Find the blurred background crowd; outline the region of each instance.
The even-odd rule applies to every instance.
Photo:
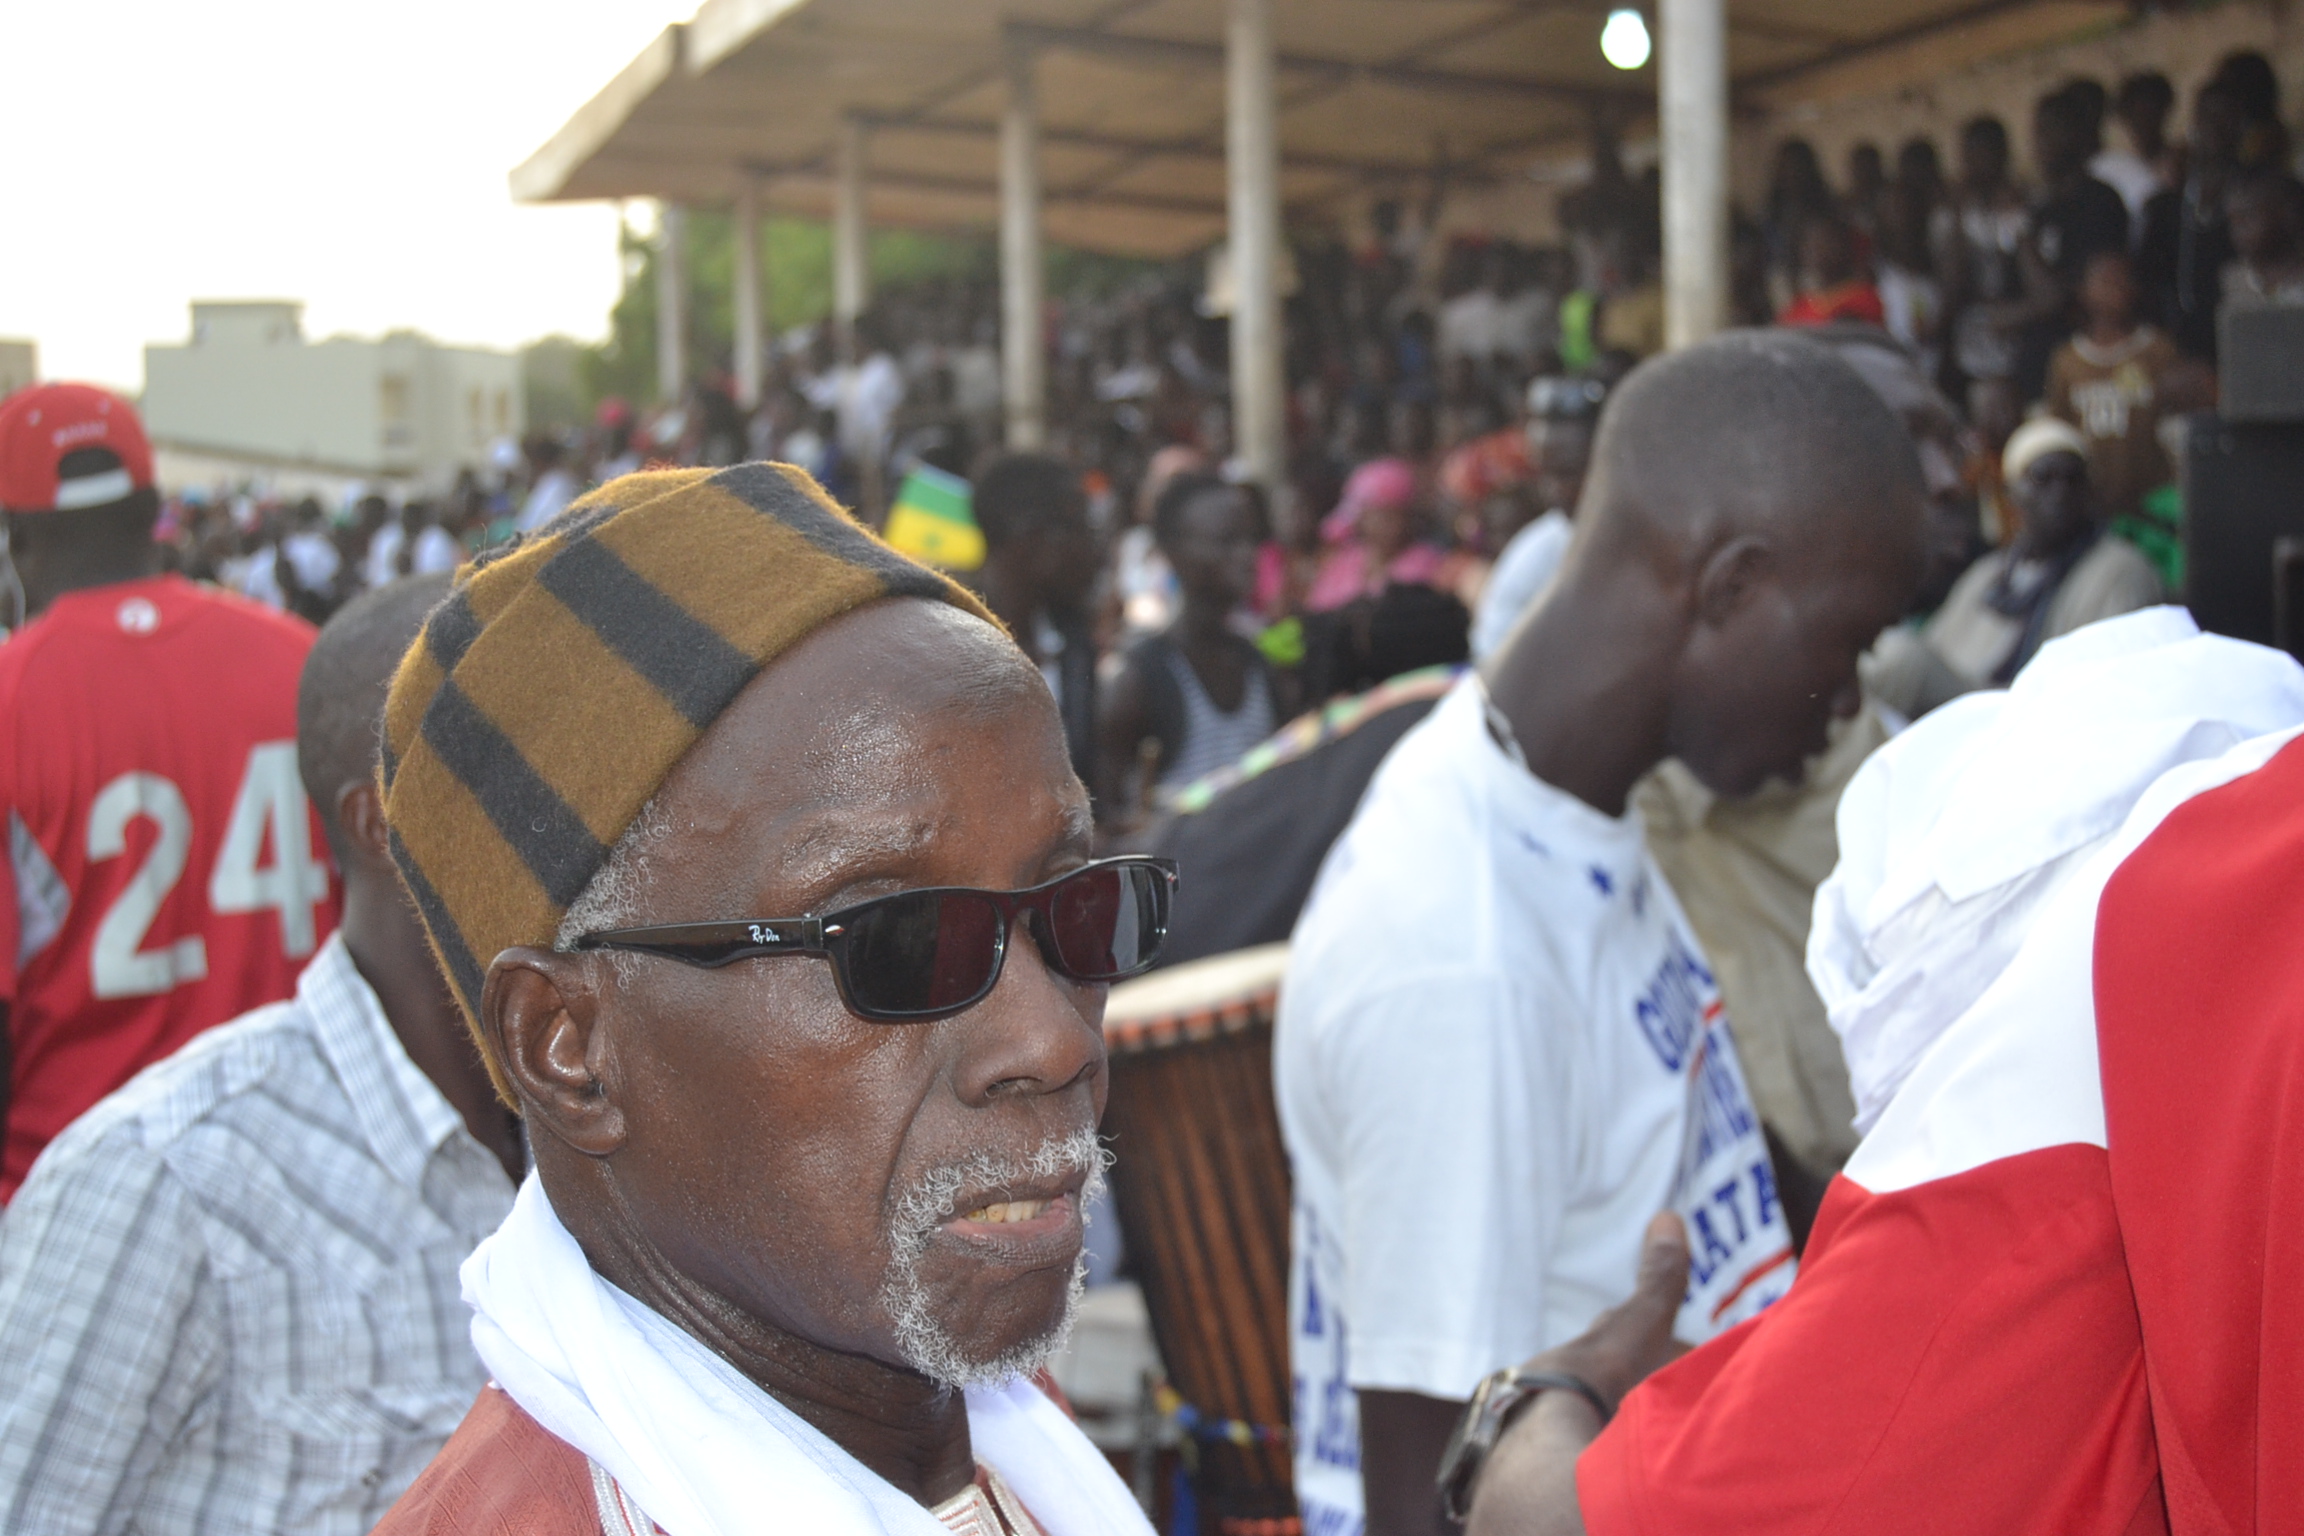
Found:
[[[501,440],[444,495],[400,498],[356,485],[332,502],[223,487],[170,499],[160,532],[178,568],[319,621],[353,595],[402,575],[438,572],[545,520],[589,487],[633,468],[775,458],[801,464],[878,525],[903,501],[943,494],[981,534],[956,561],[1060,679],[1071,666],[1079,757],[1119,821],[1134,820],[1225,759],[1209,742],[1251,743],[1297,711],[1419,666],[1463,661],[1475,648],[1485,599],[1490,643],[1541,582],[1546,555],[1506,594],[1494,574],[1513,538],[1558,512],[1540,547],[1561,544],[1609,385],[1662,343],[1657,173],[1630,171],[1604,120],[1594,129],[1591,176],[1559,199],[1560,245],[1435,233],[1437,202],[1375,204],[1364,239],[1298,239],[1286,303],[1289,475],[1276,494],[1235,481],[1223,278],[1194,264],[1111,263],[1076,274],[1047,307],[1050,417],[1043,454],[1002,452],[996,281],[979,260],[884,284],[845,352],[828,321],[776,336],[758,409],[741,410],[725,350],[680,399],[642,408],[608,393],[574,423]],[[1961,615],[1938,615],[1934,653],[1884,656],[1875,687],[1907,713],[2005,676],[2063,623],[2033,622],[2093,577],[2093,608],[2136,606],[2183,588],[2179,462],[2185,414],[2214,405],[2219,312],[2304,300],[2304,201],[2273,70],[2261,53],[2237,51],[2184,101],[2160,73],[2068,80],[2029,104],[2020,125],[1986,114],[1961,124],[1956,142],[1856,143],[1836,168],[1797,136],[1777,143],[1765,198],[1733,220],[1736,322],[1818,327],[1892,371],[1937,487],[1939,560],[1914,621],[1960,599],[2022,621],[2013,647],[1963,645]],[[2086,515],[2026,518],[2003,455],[2028,417],[2064,422],[2083,451]],[[626,307],[650,293],[649,249],[636,249]],[[1137,646],[1173,634],[1187,667]],[[1198,489],[1162,517],[1163,490]]]

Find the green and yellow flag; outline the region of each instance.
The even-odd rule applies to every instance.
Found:
[[[884,537],[889,546],[914,559],[947,570],[970,571],[982,566],[986,552],[984,538],[974,519],[970,484],[965,479],[923,464],[912,471],[903,482],[887,518]]]

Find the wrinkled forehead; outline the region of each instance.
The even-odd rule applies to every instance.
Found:
[[[1087,798],[1070,766],[1059,718],[1043,679],[1006,637],[974,617],[940,605],[897,601],[872,605],[830,624],[761,671],[666,778],[657,802],[697,855],[724,841],[740,846],[747,864],[801,874],[854,852],[927,851],[996,833],[1033,842],[1058,842],[1088,827]]]

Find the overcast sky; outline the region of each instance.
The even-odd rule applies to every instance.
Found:
[[[42,375],[140,389],[144,342],[183,340],[192,298],[302,298],[308,335],[415,327],[444,340],[507,347],[554,331],[600,337],[617,287],[614,206],[514,207],[505,178],[666,24],[691,15],[698,0],[403,0],[356,5],[340,0],[114,0],[102,6],[0,2],[0,265],[0,337],[38,341]]]

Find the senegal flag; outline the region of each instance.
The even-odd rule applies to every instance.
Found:
[[[985,559],[985,541],[973,518],[971,488],[967,480],[923,464],[909,473],[900,488],[885,525],[885,541],[898,551],[921,562],[950,570],[975,570]]]

